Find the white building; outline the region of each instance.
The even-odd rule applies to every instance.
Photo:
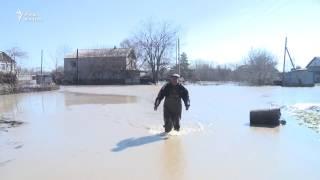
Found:
[[[93,85],[102,84],[140,84],[140,72],[136,68],[136,58],[135,51],[130,48],[118,48],[114,47],[109,49],[106,48],[102,49],[88,49],[78,50],[78,53],[76,52],[65,56],[64,61],[64,82],[72,84],[89,84]]]
[[[316,83],[320,83],[320,57],[314,57],[307,66],[306,69],[307,67],[308,71],[310,71],[314,73],[314,78]]]
[[[16,67],[16,62],[4,52],[1,52],[0,50],[0,73],[15,73]]]
[[[314,73],[305,69],[300,69],[296,70],[293,70],[285,73],[284,76],[283,82],[283,86],[290,87],[313,87],[315,84],[314,77]]]

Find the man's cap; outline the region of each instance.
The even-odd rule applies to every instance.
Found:
[[[181,78],[180,77],[180,75],[178,74],[172,74],[171,77]]]

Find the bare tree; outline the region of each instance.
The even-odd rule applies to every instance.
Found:
[[[130,62],[133,64],[134,69],[140,69],[142,68],[144,64],[141,60],[142,55],[141,52],[141,51],[138,46],[136,42],[132,39],[127,39],[123,40],[120,44],[120,47],[123,48],[129,48],[133,49],[136,57],[133,61],[134,62]]]
[[[19,59],[23,59],[28,57],[27,52],[26,52],[22,50],[18,47],[15,47],[11,48],[7,50],[6,49],[7,54],[16,62],[12,62],[11,60],[10,67],[10,73],[12,73],[14,67],[14,63],[17,63],[18,58]]]
[[[58,67],[61,66],[61,60],[63,63],[64,57],[66,54],[67,53],[71,51],[71,48],[66,45],[63,46],[61,46],[57,48],[55,52],[50,54],[51,59],[55,66],[55,71],[57,74],[58,69],[62,69]]]
[[[252,84],[257,85],[265,85],[272,84],[273,82],[277,77],[278,72],[276,68],[277,62],[276,57],[271,53],[265,50],[261,49],[252,49],[248,54],[245,65],[241,66],[240,77],[242,77],[247,81]]]
[[[148,70],[150,70],[152,74],[153,81],[156,82],[159,80],[159,73],[162,68],[167,66],[171,58],[172,52],[174,48],[177,35],[177,30],[173,26],[166,22],[159,23],[157,22],[149,21],[143,25],[141,30],[135,34],[133,38],[125,40],[121,43],[121,47],[131,47],[136,51],[136,55],[138,58],[142,67],[146,62]]]
[[[55,67],[54,71],[51,72],[53,79],[53,81],[57,84],[62,84],[62,83],[64,76],[64,69],[63,64],[59,63],[62,61],[62,63],[66,54],[67,53],[71,51],[71,48],[66,45],[62,46],[61,46],[56,49],[55,53],[51,53],[50,55],[52,60],[55,65]]]

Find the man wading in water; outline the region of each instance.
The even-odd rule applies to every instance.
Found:
[[[164,120],[164,124],[165,132],[167,133],[171,131],[173,126],[173,128],[177,131],[181,130],[180,129],[180,121],[182,109],[182,106],[181,99],[183,100],[186,108],[186,110],[188,110],[190,106],[189,94],[188,91],[182,84],[178,83],[178,80],[180,76],[177,74],[173,74],[170,78],[170,82],[164,85],[161,89],[155,101],[154,108],[155,112],[156,111],[163,98],[165,97],[164,106],[163,105],[164,113],[163,111]]]

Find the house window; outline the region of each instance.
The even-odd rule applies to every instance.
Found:
[[[5,68],[6,70],[5,64],[1,64],[1,70],[5,71]]]

